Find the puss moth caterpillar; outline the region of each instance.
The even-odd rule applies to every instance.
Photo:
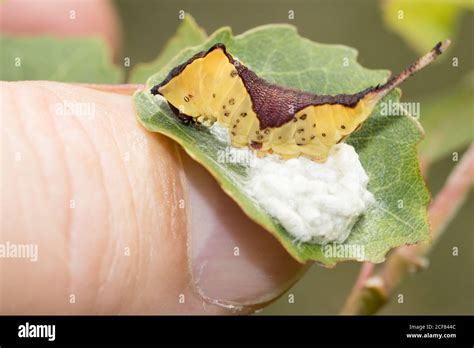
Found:
[[[232,146],[239,147],[249,146],[257,151],[259,157],[268,153],[274,153],[285,159],[305,155],[318,162],[325,162],[331,146],[342,141],[361,126],[371,113],[378,101],[407,78],[429,64],[449,46],[450,40],[437,43],[433,49],[396,76],[391,78],[384,84],[368,88],[355,94],[319,95],[273,84],[259,77],[227,52],[225,46],[220,43],[214,45],[206,51],[198,53],[182,64],[174,68],[162,82],[151,89],[153,95],[160,94],[165,98],[176,115],[182,119],[209,126],[216,122],[228,129]]]

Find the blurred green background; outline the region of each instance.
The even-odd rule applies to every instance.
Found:
[[[116,0],[115,4],[120,17],[123,39],[121,51],[116,57],[116,63],[122,67],[125,58],[130,58],[130,66],[124,66],[126,78],[137,64],[154,60],[182,22],[179,16],[180,10],[191,14],[208,35],[221,26],[230,26],[236,35],[259,25],[273,23],[289,23],[295,25],[302,36],[318,42],[341,44],[356,48],[359,52],[358,61],[365,67],[375,69],[388,69],[399,72],[426,50],[426,45],[431,46],[448,36],[454,41],[449,53],[439,62],[420,74],[424,77],[411,79],[404,83],[402,101],[421,102],[421,123],[429,129],[422,152],[433,160],[428,177],[428,185],[434,196],[439,191],[450,171],[457,164],[452,159],[452,152],[462,153],[474,132],[474,109],[472,87],[474,64],[474,20],[473,1],[467,0],[393,0],[383,1],[327,0],[203,0],[199,1],[167,0]],[[395,295],[380,314],[474,314],[474,216],[474,200],[472,193],[432,252],[429,269],[406,280],[395,294],[404,294],[404,304],[397,303]],[[331,270],[314,265],[302,279],[278,300],[259,314],[334,314],[339,311],[357,276],[361,264],[352,262],[340,264]],[[400,9],[404,10],[405,21],[399,23],[394,19]],[[452,57],[458,58],[459,67],[452,67]],[[452,256],[453,247],[459,247],[459,256]],[[288,301],[288,294],[294,294],[294,304]],[[294,19],[289,19],[289,11],[294,11]],[[447,141],[451,145],[443,150]]]

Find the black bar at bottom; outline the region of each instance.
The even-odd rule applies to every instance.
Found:
[[[186,316],[0,316],[0,344],[1,348],[17,344],[98,343],[186,343],[190,344],[203,343],[269,343],[273,342],[291,344],[301,343],[320,344],[399,344],[435,346],[441,344],[451,346],[466,345],[473,346],[473,316],[381,316],[359,317],[331,316],[252,316],[248,317]],[[52,340],[52,326],[42,325],[54,325],[54,340]],[[33,337],[41,334],[46,337]]]

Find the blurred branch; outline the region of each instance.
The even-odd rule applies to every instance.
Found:
[[[474,144],[473,143],[450,174],[444,186],[434,200],[429,209],[429,215],[431,226],[431,243],[421,243],[416,245],[397,248],[387,259],[380,270],[375,275],[370,275],[374,266],[363,265],[357,281],[341,311],[345,315],[367,315],[376,313],[388,300],[391,294],[408,275],[425,268],[428,263],[425,257],[431,250],[434,244],[440,237],[463,203],[474,181]]]

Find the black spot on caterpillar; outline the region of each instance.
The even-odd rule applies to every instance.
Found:
[[[206,50],[198,53],[182,64],[174,68],[162,82],[151,89],[153,95],[160,94],[166,99],[174,112],[184,121],[209,126],[216,122],[229,129],[232,145],[236,147],[251,146],[260,155],[275,153],[286,159],[304,154],[316,161],[324,162],[332,145],[342,141],[353,132],[368,118],[378,101],[407,78],[430,63],[449,46],[449,40],[438,44],[428,53],[398,75],[390,79],[384,84],[367,88],[355,94],[319,95],[274,84],[259,77],[240,62],[236,61],[223,44],[218,43]],[[304,134],[311,134],[310,138]],[[239,122],[239,127],[234,127]]]

